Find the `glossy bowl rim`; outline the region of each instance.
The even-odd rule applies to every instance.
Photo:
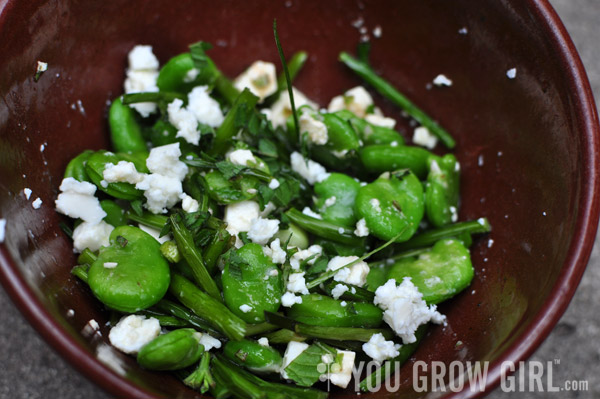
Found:
[[[556,55],[559,63],[564,70],[568,88],[573,94],[576,120],[581,127],[579,139],[585,142],[582,158],[584,167],[581,197],[574,236],[561,272],[550,295],[531,324],[522,331],[513,344],[489,365],[484,392],[472,392],[467,387],[461,392],[449,393],[443,397],[449,399],[466,399],[482,397],[500,384],[503,361],[515,364],[530,357],[550,333],[567,308],[577,288],[585,270],[595,241],[600,211],[600,191],[600,165],[599,146],[600,128],[593,93],[583,65],[573,42],[560,19],[548,0],[527,0],[528,4]],[[0,282],[15,305],[34,328],[53,348],[77,370],[106,391],[118,397],[157,398],[155,394],[118,375],[98,360],[94,354],[70,336],[68,332],[52,317],[20,274],[19,269],[4,244],[0,244]],[[0,24],[5,20],[1,14],[8,13],[17,0],[9,0],[0,11]]]

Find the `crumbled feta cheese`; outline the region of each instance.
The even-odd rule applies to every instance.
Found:
[[[238,149],[227,154],[226,157],[228,161],[236,165],[245,166],[252,166],[257,165],[257,160],[254,156],[250,150],[244,149]]]
[[[117,262],[104,262],[103,265],[104,268],[110,268],[108,269],[115,268],[119,265],[118,264]]]
[[[141,224],[137,226],[143,231],[147,233],[157,240],[161,245],[165,242],[170,240],[170,235],[166,235],[162,237],[160,237],[160,231],[151,227]]]
[[[510,68],[506,73],[507,77],[510,79],[515,79],[517,74],[517,69],[515,68]]]
[[[226,206],[224,214],[224,220],[227,224],[227,230],[230,234],[234,235],[240,232],[247,232],[251,229],[253,221],[259,218],[260,209],[258,203],[251,201],[242,201],[236,203],[230,204]]]
[[[322,220],[322,216],[320,214],[313,211],[309,208],[308,207],[304,207],[304,208],[302,211],[302,213],[308,216],[318,219]]]
[[[255,61],[249,68],[237,77],[234,81],[234,85],[240,92],[247,88],[255,95],[259,98],[259,103],[263,102],[265,98],[273,94],[277,91],[277,84],[276,69],[273,63],[261,61]]]
[[[463,27],[459,29],[458,33],[462,35],[464,35],[468,34],[468,29],[465,27]]]
[[[147,92],[157,92],[158,88],[156,83],[158,75],[158,71],[159,63],[152,51],[152,47],[145,45],[137,45],[128,54],[129,67],[126,73],[126,78],[124,84],[124,93]],[[156,103],[149,102],[131,104],[130,107],[136,109],[144,118],[157,111]]]
[[[290,159],[291,163],[292,170],[301,176],[306,179],[309,184],[313,185],[324,180],[330,176],[330,175],[323,166],[318,163],[311,160],[306,160],[301,154],[297,152],[293,152]]]
[[[431,134],[428,128],[421,126],[422,127],[417,127],[414,131],[413,139],[413,143],[427,148],[432,149],[437,145],[438,139],[435,135]]]
[[[37,62],[37,66],[36,71],[38,73],[42,73],[46,71],[48,67],[48,63],[41,61],[38,60]]]
[[[76,252],[81,252],[88,247],[92,251],[100,250],[100,247],[109,245],[109,237],[114,227],[103,221],[97,222],[86,222],[84,221],[75,228],[73,232],[73,244]]]
[[[287,379],[288,377],[285,372],[285,368],[295,360],[300,354],[306,350],[310,346],[307,344],[302,342],[290,341],[287,346],[283,357],[281,370],[281,374],[282,378]]]
[[[334,299],[339,299],[343,294],[349,290],[348,286],[347,286],[343,284],[338,284],[332,289],[331,294]]]
[[[165,145],[153,148],[150,152],[146,161],[146,165],[151,173],[177,179],[178,181],[183,181],[188,171],[187,165],[179,160],[181,154],[180,145],[178,142],[171,144]]]
[[[313,143],[319,145],[323,145],[327,144],[328,140],[328,131],[326,125],[322,121],[318,120],[309,112],[303,112],[299,119],[300,132],[301,134],[308,133],[308,139]]]
[[[433,84],[439,87],[443,86],[447,86],[448,87],[452,86],[452,80],[451,80],[444,75],[443,74],[439,74],[433,81]]]
[[[188,108],[194,115],[198,122],[213,127],[219,127],[223,122],[224,116],[217,101],[210,97],[208,90],[208,86],[197,86],[188,95]]]
[[[339,234],[342,235],[345,233],[345,229],[343,227],[339,227],[338,230]]]
[[[458,211],[456,207],[450,205],[449,210],[451,214],[451,221],[454,223],[458,221]]]
[[[336,203],[337,199],[335,196],[333,196],[328,198],[327,198],[324,203],[324,207],[326,208],[332,206]]]
[[[124,182],[132,184],[136,184],[143,180],[144,174],[137,172],[135,165],[131,162],[123,161],[119,161],[116,165],[111,163],[106,163],[103,172],[103,176],[104,180],[108,183],[120,182]]]
[[[392,341],[386,341],[382,333],[376,333],[378,334],[373,334],[368,342],[363,344],[362,348],[365,353],[372,358],[377,362],[381,364],[385,360],[399,356],[399,345],[397,345]]]
[[[302,300],[301,296],[297,296],[290,292],[286,292],[281,298],[281,302],[282,306],[286,307],[290,307],[294,305],[295,304],[301,304]]]
[[[276,207],[273,203],[269,201],[265,206],[265,207],[259,214],[259,216],[265,218],[276,209]]]
[[[105,217],[106,213],[101,207],[98,199],[94,195],[96,191],[96,186],[88,182],[80,182],[71,177],[63,179],[60,188],[61,192],[55,202],[56,210],[61,213],[75,219],[80,217],[84,222],[97,223]]]
[[[269,347],[269,343],[268,338],[264,337],[262,337],[257,340],[258,344],[264,347]]]
[[[343,159],[341,158],[343,158],[347,155],[349,151],[346,149],[338,151],[336,150],[331,150],[332,155],[333,155],[337,158]]]
[[[292,114],[291,105],[287,91],[282,93],[274,104],[270,107],[270,112],[266,114],[274,127],[285,126],[288,118]],[[308,105],[312,108],[317,110],[318,105],[308,99],[305,95],[295,88],[293,86],[293,95],[296,109],[298,109],[304,105]]]
[[[109,183],[105,180],[103,180],[105,179],[101,180],[100,184],[103,188],[107,188]]]
[[[158,320],[152,317],[148,318],[144,316],[134,315],[130,315],[120,319],[120,321],[109,331],[109,340],[114,347],[127,354],[136,354],[145,345],[157,337],[161,333],[161,328]]]
[[[342,307],[346,307],[347,306],[347,302],[345,301],[341,301],[340,304]]]
[[[366,220],[363,218],[356,223],[356,229],[354,230],[354,234],[359,237],[364,237],[368,236],[370,232],[366,224]]]
[[[190,213],[197,212],[199,209],[199,205],[198,201],[193,198],[185,193],[184,192],[181,196],[182,204],[182,208],[185,212]]]
[[[380,201],[376,198],[372,198],[369,202],[375,212],[380,213],[382,212],[382,209],[380,205]]]
[[[200,71],[196,68],[192,68],[186,72],[186,74],[183,79],[184,83],[192,83],[198,76]]]
[[[285,263],[286,257],[287,255],[285,251],[281,248],[280,239],[278,238],[271,242],[270,247],[263,247],[263,252],[265,255],[270,257],[275,264],[281,264]]]
[[[176,99],[167,105],[167,110],[169,121],[177,130],[176,137],[181,137],[189,143],[191,144],[198,145],[200,138],[200,133],[197,128],[198,126],[198,122],[194,114],[183,106],[184,102],[180,99]]]
[[[144,191],[144,195],[147,199],[145,206],[151,212],[155,214],[166,213],[168,208],[172,207],[179,202],[180,197],[183,192],[181,181],[176,178],[155,174],[145,175],[143,180],[136,185],[136,188]]]
[[[277,179],[273,178],[269,183],[268,187],[273,190],[277,189],[280,185],[279,181]]]
[[[335,366],[332,367],[332,371],[329,375],[329,379],[331,383],[339,387],[343,388],[347,387],[352,377],[352,371],[354,367],[354,362],[356,353],[351,351],[347,351],[337,350],[337,353],[342,355],[341,369],[337,370]]]
[[[328,106],[328,112],[334,112],[342,110],[349,110],[359,117],[364,118],[367,114],[368,109],[373,106],[374,103],[372,98],[368,91],[363,86],[357,86],[347,91],[342,95],[334,97],[330,102]]]
[[[33,191],[29,188],[25,188],[24,187],[23,192],[27,200],[29,200],[31,196],[32,192]]]
[[[293,255],[290,260],[290,264],[293,270],[300,270],[300,263],[306,259],[311,258],[307,263],[310,265],[314,264],[317,258],[322,254],[323,250],[321,246],[317,245],[313,245],[308,248],[304,250],[300,250]]]
[[[409,277],[405,277],[400,285],[396,286],[396,281],[393,279],[388,280],[385,284],[379,287],[375,292],[374,304],[379,306],[384,312],[383,319],[395,332],[402,339],[405,344],[416,342],[415,332],[420,325],[431,322],[438,324],[444,323],[446,318],[438,312],[435,305],[427,306],[426,302],[422,299],[422,295],[418,290]]]
[[[382,35],[382,29],[380,25],[377,25],[373,30],[373,36],[376,38],[380,38]]]
[[[442,281],[438,276],[434,276],[424,280],[424,284],[429,288],[433,288],[432,287],[441,283],[442,283]]]
[[[248,232],[248,238],[253,242],[261,245],[265,245],[279,230],[279,220],[271,219],[266,219],[259,217],[253,221],[251,226]]]
[[[1,218],[0,221],[0,243],[3,243],[5,239],[6,235],[6,226],[7,220],[3,218]]]
[[[199,343],[204,346],[204,351],[207,352],[214,348],[218,349],[221,348],[221,341],[213,337],[207,333],[197,333],[201,335],[199,339]]]
[[[346,265],[359,259],[357,256],[336,256],[330,260],[327,266],[327,270],[336,270],[340,269],[334,276],[334,280],[361,287],[366,283],[366,279],[370,269],[367,263],[363,261],[358,262],[350,267],[344,267]]]
[[[239,308],[243,313],[247,313],[251,311],[252,311],[253,308],[250,306],[246,304],[242,304],[244,305],[239,306]]]
[[[305,277],[305,271],[300,273],[293,273],[289,275],[287,286],[287,291],[294,293],[299,293],[305,295],[309,294],[309,291],[306,285]]]
[[[37,197],[32,203],[32,207],[35,209],[39,209],[41,206],[43,202],[41,199],[42,198]]]
[[[374,114],[368,114],[365,116],[365,120],[373,125],[394,129],[394,128],[396,124],[396,120],[392,118],[386,117],[380,115]]]

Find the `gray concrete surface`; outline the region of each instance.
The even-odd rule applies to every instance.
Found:
[[[0,326],[0,363],[2,367],[0,374],[0,399],[30,398],[103,399],[109,396],[79,374],[50,348],[26,322],[8,298],[0,288],[0,306],[3,310]],[[540,399],[545,398],[569,399],[574,398],[600,398],[600,327],[597,307],[600,301],[600,241],[597,239],[590,263],[582,282],[569,308],[551,335],[531,359],[544,362],[560,359],[560,363],[553,366],[554,385],[562,386],[567,380],[587,381],[588,391],[565,391],[555,394],[543,392],[529,393],[505,393],[497,390],[488,397],[492,399],[505,398]],[[600,0],[551,0],[575,41],[588,72],[596,98],[600,97]]]

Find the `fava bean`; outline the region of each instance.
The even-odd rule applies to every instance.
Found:
[[[352,178],[344,174],[338,173],[331,173],[329,177],[321,182],[315,183],[314,190],[317,197],[315,204],[318,211],[324,220],[337,224],[344,227],[353,227],[357,219],[354,212],[354,205],[356,196],[361,185]]]
[[[302,295],[302,303],[293,305],[288,312],[288,316],[297,321],[305,324],[317,326],[344,327],[352,327],[375,328],[380,326],[382,322],[383,313],[378,307],[370,303],[354,302],[346,302],[345,306],[339,301],[327,296],[316,294]]]
[[[135,119],[134,110],[128,106],[123,104],[120,98],[116,98],[112,103],[109,109],[109,113],[108,117],[113,148],[118,152],[128,153],[139,152],[145,152],[148,150],[139,125]]]
[[[70,161],[67,166],[64,173],[64,178],[71,177],[81,182],[86,181],[91,181],[87,174],[85,168],[86,163],[89,158],[94,152],[90,150],[85,150]]]
[[[432,225],[436,227],[441,227],[457,220],[459,193],[459,165],[453,154],[448,154],[443,157],[434,156],[429,158],[428,162],[430,171],[427,178],[425,193],[425,207],[427,218]]]
[[[85,169],[88,175],[92,181],[99,189],[116,198],[128,200],[134,200],[142,197],[143,192],[135,188],[133,184],[122,182],[108,183],[104,182],[103,172],[107,163],[117,164],[120,161],[128,161],[134,163],[137,171],[141,173],[148,173],[145,163],[139,155],[135,155],[119,153],[117,154],[102,150],[91,155],[87,161]]]
[[[187,367],[199,361],[204,351],[204,347],[200,342],[200,338],[202,334],[190,328],[183,328],[161,335],[142,347],[137,356],[138,363],[144,368],[152,370],[175,370]]]
[[[230,341],[225,344],[224,349],[224,355],[234,362],[247,368],[248,370],[261,373],[266,373],[270,372],[279,373],[282,363],[282,358],[280,352],[269,346],[261,346],[257,341],[244,340],[239,341]]]
[[[403,146],[394,146],[383,144],[381,145],[372,145],[364,147],[359,151],[360,158],[364,166],[369,172],[376,173],[382,173],[388,171],[394,171],[404,169],[410,169],[418,178],[423,179],[427,176],[428,170],[427,161],[432,154],[428,151],[419,147]]]

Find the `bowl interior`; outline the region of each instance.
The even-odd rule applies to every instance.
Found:
[[[121,93],[127,53],[135,44],[151,44],[161,63],[186,49],[188,44],[201,40],[215,44],[210,54],[226,75],[233,77],[258,58],[279,64],[272,31],[273,18],[277,18],[281,40],[287,54],[306,49],[311,56],[295,85],[324,107],[330,98],[362,82],[337,61],[339,51],[354,51],[362,33],[352,23],[360,19],[372,38],[371,62],[374,68],[445,126],[457,140],[456,155],[462,164],[461,221],[486,216],[493,224],[493,233],[476,241],[471,252],[477,273],[471,287],[440,308],[448,317],[448,327],[433,327],[411,361],[499,360],[510,347],[528,341],[522,335],[540,317],[558,282],[564,279],[567,262],[581,275],[587,259],[572,259],[573,243],[591,237],[579,237],[581,219],[586,217],[591,171],[589,127],[581,117],[581,93],[574,91],[571,75],[533,2],[380,0],[365,2],[328,1],[189,1],[70,2],[5,2],[0,14],[0,46],[0,174],[0,214],[8,220],[7,237],[2,250],[5,286],[39,330],[49,316],[47,338],[84,372],[115,394],[195,397],[194,393],[168,375],[140,370],[134,360],[107,347],[107,315],[83,285],[68,273],[76,261],[69,241],[58,225],[63,219],[52,208],[66,163],[83,149],[108,148],[106,114],[108,102]],[[396,118],[406,138],[412,137],[412,127],[397,109],[377,95],[373,96],[386,114]],[[400,391],[380,396],[417,397],[411,388],[411,364],[402,369]],[[453,80],[452,88],[431,88],[429,84],[441,72]],[[38,59],[49,63],[48,71],[35,83],[33,77]],[[86,335],[84,329],[90,318],[100,322],[100,334]],[[43,202],[41,209],[32,209],[31,200],[40,197]],[[517,67],[517,79],[507,79],[506,70]],[[380,25],[383,36],[375,39],[371,30]],[[22,191],[27,186],[34,192],[28,201]],[[566,305],[572,292],[559,299]],[[527,352],[539,343],[527,343]],[[465,26],[468,34],[458,33]]]

